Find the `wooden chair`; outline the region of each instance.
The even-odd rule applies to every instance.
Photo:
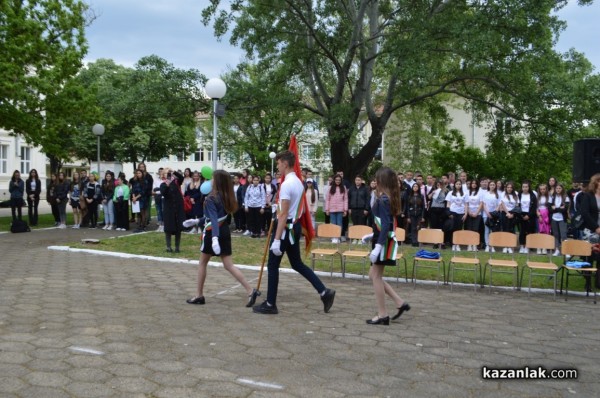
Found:
[[[562,242],[561,247],[561,251],[563,255],[563,262],[562,269],[566,274],[566,280],[565,301],[567,301],[568,294],[569,276],[580,276],[589,280],[589,287],[593,290],[594,296],[594,304],[596,304],[596,295],[595,280],[594,276],[598,272],[597,268],[590,267],[580,268],[573,267],[566,264],[566,256],[570,256],[572,257],[576,256],[585,258],[591,256],[592,252],[592,246],[589,242],[580,240],[567,240]]]
[[[528,296],[530,296],[532,276],[540,276],[547,277],[549,276],[548,272],[542,273],[534,273],[534,271],[552,271],[554,278],[554,299],[556,299],[558,272],[561,268],[552,262],[552,254],[555,249],[555,239],[552,235],[537,233],[526,235],[526,247],[528,250],[526,263],[521,273],[521,279],[520,286],[522,286],[522,281],[525,271],[529,270]],[[544,255],[536,254],[532,254],[532,250],[540,251],[543,249],[548,253]],[[540,261],[540,256],[547,257],[544,261]]]
[[[493,268],[507,268],[512,271],[497,271],[497,273],[504,273],[513,274],[513,288],[516,289],[518,284],[518,264],[514,259],[514,253],[511,254],[512,259],[508,260],[493,259],[494,252],[490,252],[490,256],[484,267],[484,272],[482,280],[483,285],[487,268],[488,266],[490,269],[490,295],[491,293]],[[492,232],[489,236],[489,243],[491,247],[513,248],[517,246],[517,235],[509,232]]]
[[[310,253],[311,257],[311,264],[313,271],[316,259],[321,260],[327,257],[330,259],[330,266],[331,278],[333,275],[333,263],[335,255],[340,255],[340,249],[341,227],[334,224],[320,224],[317,229],[317,234],[316,239],[317,245],[317,249],[312,249]],[[331,244],[330,239],[337,238],[338,243],[334,244],[334,248],[322,248],[321,245],[326,242],[322,241],[325,239]]]
[[[469,257],[457,256],[457,252],[453,250],[453,255],[449,262],[449,270],[451,287],[451,291],[453,290],[454,272],[455,270],[474,271],[474,290],[475,292],[478,284],[478,270],[481,275],[481,265],[477,250],[473,252],[474,257]],[[458,230],[453,233],[453,239],[452,241],[453,245],[457,245],[478,246],[480,241],[480,234],[477,232],[465,230]],[[461,264],[465,266],[465,268],[459,268],[454,265],[456,264]]]
[[[417,267],[420,266],[424,268],[430,268],[435,269],[436,267],[438,271],[436,289],[439,287],[439,274],[441,270],[444,280],[446,284],[445,264],[441,255],[438,259],[434,259],[419,257],[415,255],[413,262],[413,270],[412,275],[414,288],[416,288],[416,279]],[[418,232],[418,237],[419,249],[422,244],[436,244],[440,245],[444,243],[444,232],[440,229],[420,229]],[[428,264],[437,264],[437,268],[435,265],[420,265],[421,262]]]
[[[396,238],[398,242],[398,251],[396,257],[396,261],[400,260],[404,261],[405,275],[406,282],[408,282],[408,278],[407,263],[403,247],[403,243],[406,237],[406,232],[404,228],[397,227],[395,230]],[[400,267],[397,263],[397,286],[399,286],[400,271]]]
[[[355,263],[363,264],[362,280],[364,284],[365,271],[368,260],[369,262],[370,245],[364,245],[360,246],[352,241],[362,242],[363,237],[372,233],[373,228],[361,225],[351,225],[348,230],[348,249],[341,253],[342,263],[342,275],[345,276],[346,264],[350,262]],[[348,258],[352,258],[360,261],[349,261]]]

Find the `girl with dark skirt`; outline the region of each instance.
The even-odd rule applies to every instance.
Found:
[[[130,190],[128,185],[119,178],[115,180],[115,187],[113,195],[113,200],[115,212],[115,225],[117,231],[124,231],[129,230],[129,207],[128,205],[130,197]]]
[[[237,203],[230,174],[223,170],[218,170],[213,173],[212,189],[209,195],[205,198],[204,205],[205,224],[202,235],[201,255],[199,261],[199,266],[197,284],[197,295],[187,300],[188,304],[206,304],[203,292],[207,271],[207,265],[212,256],[220,256],[224,267],[246,290],[248,297],[246,307],[251,307],[255,302],[259,292],[250,286],[241,272],[233,265],[232,256],[231,237],[228,223],[226,222],[228,214],[234,213],[237,209]],[[186,227],[190,227],[200,221],[191,219],[186,221]]]
[[[372,208],[374,221],[372,243],[372,250],[369,256],[372,264],[369,274],[370,279],[372,280],[378,309],[377,316],[366,321],[367,324],[378,325],[389,325],[390,319],[385,304],[385,293],[392,299],[399,311],[391,319],[397,319],[406,311],[410,310],[410,305],[403,300],[399,296],[387,282],[383,280],[384,266],[396,265],[396,258],[397,242],[395,236],[395,217],[401,212],[400,193],[396,173],[389,168],[385,167],[376,171],[377,192],[378,196]]]
[[[36,226],[38,222],[38,207],[40,199],[41,189],[41,183],[36,169],[31,169],[29,174],[29,178],[25,181],[25,186],[27,198],[28,212],[28,218],[30,226]]]

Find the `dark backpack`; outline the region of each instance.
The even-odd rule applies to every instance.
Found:
[[[18,219],[13,221],[11,225],[11,232],[14,233],[30,232],[31,231],[28,225],[25,221],[19,220]]]

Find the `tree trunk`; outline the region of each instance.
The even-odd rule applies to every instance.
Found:
[[[345,180],[353,181],[356,175],[364,175],[367,170],[369,165],[373,160],[377,151],[381,144],[383,129],[379,123],[372,123],[372,132],[371,136],[361,149],[355,156],[351,156],[349,149],[349,140],[345,139],[341,139],[335,140],[330,138],[331,156],[332,165],[334,174],[338,171],[343,171]],[[329,131],[329,137],[340,137],[342,134],[336,131]]]
[[[50,161],[50,170],[51,174],[56,174],[57,176],[61,169],[63,164],[62,163],[59,159],[52,155],[48,154],[48,158]]]

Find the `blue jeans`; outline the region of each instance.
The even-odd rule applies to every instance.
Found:
[[[341,227],[343,226],[343,212],[330,212],[330,223],[333,224],[337,225]]]
[[[298,222],[293,226],[294,240],[294,245],[290,243],[288,234],[290,231],[286,230],[285,239],[281,238],[281,249],[282,253],[286,253],[292,268],[310,282],[318,293],[322,292],[326,289],[324,285],[311,268],[305,265],[302,261],[300,253],[301,224]],[[267,300],[270,305],[275,305],[277,296],[279,279],[279,268],[283,256],[276,256],[270,251],[267,265],[268,273],[268,285]],[[277,221],[274,221],[273,232],[270,238],[270,244],[274,239],[277,227]]]
[[[106,225],[111,224],[109,225],[115,224],[115,213],[113,201],[114,200],[110,199],[104,204],[103,203],[104,217],[104,221]]]

